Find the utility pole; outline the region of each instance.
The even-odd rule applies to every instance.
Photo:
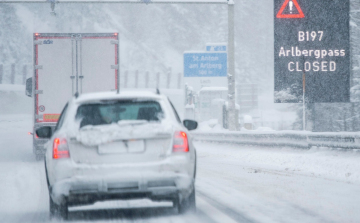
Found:
[[[235,5],[233,0],[229,0],[228,3],[228,127],[230,131],[234,131],[238,130],[238,113],[236,112],[235,87],[235,17]]]
[[[305,98],[306,82],[305,69],[304,67],[303,74],[303,131],[306,131],[306,107]]]

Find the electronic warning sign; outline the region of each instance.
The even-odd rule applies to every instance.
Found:
[[[346,102],[350,102],[350,45],[349,20],[350,0],[274,0],[274,60],[275,82],[275,103],[298,103],[303,101],[303,94],[305,91],[305,101],[309,103],[325,103]]]
[[[305,17],[303,12],[297,1],[298,0],[286,0],[282,6],[277,14],[276,18],[303,18]],[[285,8],[287,12],[285,14]]]

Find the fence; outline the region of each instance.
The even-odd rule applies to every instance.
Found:
[[[25,85],[26,79],[26,78],[31,76],[32,74],[31,65],[25,64],[21,65],[13,64],[6,65],[0,64],[0,84],[18,84]]]
[[[303,148],[308,149],[312,147],[324,147],[338,149],[360,149],[360,133],[324,133],[302,132],[293,131],[283,132],[269,132],[263,133],[259,132],[255,133],[251,132],[216,132],[218,133],[210,132],[202,132],[198,131],[193,133],[194,138],[201,141],[225,143],[235,144],[250,145],[272,147],[282,147]]]
[[[136,70],[132,71],[126,70],[120,74],[120,86],[123,88],[165,88],[182,89],[182,73],[174,74],[171,72],[172,68],[168,68],[168,72],[164,73],[158,72],[154,73],[147,71],[142,71]],[[27,77],[32,77],[32,65],[26,64],[21,65],[15,64],[6,65],[0,64],[0,84],[20,84],[24,85]]]
[[[133,71],[126,70],[120,74],[120,87],[125,88],[169,88],[167,89],[173,88],[182,89],[182,76],[181,72],[176,75],[171,72],[170,68],[167,73],[162,73],[158,72],[156,73],[152,73],[148,71],[141,71],[137,70]]]

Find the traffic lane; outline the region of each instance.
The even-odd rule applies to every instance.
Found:
[[[0,177],[1,181],[0,186],[0,222],[44,222],[48,221],[47,207],[48,199],[42,195],[47,191],[46,182],[43,178],[44,172],[43,164],[36,161],[32,153],[32,136],[27,134],[32,130],[32,116],[27,114],[21,115],[6,115],[2,114],[0,118]]]
[[[343,181],[338,182],[340,190],[334,186],[326,186],[328,180],[324,180],[325,176],[317,176],[318,172],[325,171],[319,168],[312,174],[307,171],[303,171],[290,168],[283,159],[293,161],[295,152],[273,150],[266,148],[249,149],[243,147],[224,145],[203,145],[198,145],[199,160],[197,184],[198,196],[198,215],[194,218],[202,222],[216,222],[216,218],[209,209],[209,205],[217,210],[220,216],[230,216],[232,212],[251,221],[260,220],[260,222],[278,222],[285,218],[287,222],[300,222],[300,220],[290,219],[289,215],[300,216],[300,219],[315,222],[335,220],[351,222],[358,220],[354,203],[359,192],[348,185],[343,186]],[[7,120],[2,120],[0,126],[2,147],[1,174],[2,183],[0,189],[2,200],[6,200],[0,207],[0,222],[48,222],[48,194],[46,186],[43,164],[42,162],[36,162],[31,149],[31,137],[25,133],[32,127],[31,117],[23,120],[18,117],[12,117]],[[148,218],[151,212],[145,210],[123,210],[131,215],[145,212],[140,221],[182,221],[185,217],[174,214],[169,216],[168,209],[162,210],[152,218]],[[303,197],[311,202],[320,203],[313,208],[307,204],[303,205],[299,197]],[[74,213],[74,221],[81,221],[81,215],[94,215],[85,211],[85,213]],[[124,217],[120,214],[116,220],[121,222],[134,220]],[[207,200],[201,204],[201,193],[217,203]],[[340,154],[335,154],[337,159],[346,158],[349,162],[350,158]],[[111,218],[98,218],[98,222],[108,222]],[[344,209],[348,209],[348,218],[344,217]],[[336,194],[327,199],[323,198],[333,192]],[[350,178],[357,175],[349,169]],[[269,161],[273,162],[274,166],[263,165]],[[328,202],[325,208],[320,206],[323,202]],[[354,198],[349,200],[343,199],[337,199],[341,197]],[[232,218],[241,222],[241,218],[236,218],[233,214]],[[336,215],[338,209],[340,210],[337,218],[330,215]],[[321,217],[325,215],[329,215],[328,220]],[[284,180],[283,178],[296,178],[293,180]],[[254,159],[254,155],[260,157],[260,159]],[[352,166],[352,161],[346,164]],[[330,169],[331,165],[323,169]],[[286,164],[280,165],[280,161]],[[223,205],[220,209],[218,204]],[[332,209],[327,206],[333,205]],[[306,180],[301,180],[302,176]],[[98,213],[102,211],[94,211]]]
[[[92,210],[78,210],[69,212],[69,220],[72,221],[80,221],[78,222],[89,220],[103,222],[101,221],[117,220],[127,222],[138,221],[142,221],[147,220],[151,222],[152,220],[161,221],[161,219],[172,220],[176,220],[177,214],[173,207],[150,207],[134,208],[130,207],[125,209],[123,208],[117,208],[113,206],[113,207],[109,209],[97,210],[96,209]]]
[[[206,194],[218,202],[224,204],[249,219],[259,222],[356,222],[360,221],[360,215],[356,208],[360,193],[359,184],[354,177],[351,182],[348,178],[339,175],[346,171],[356,172],[359,155],[339,152],[319,152],[299,150],[263,148],[196,142],[198,157],[198,163],[197,190]],[[337,166],[346,161],[347,168],[342,169]],[[331,166],[334,166],[339,169],[335,174]]]
[[[216,222],[224,222],[231,223],[235,222],[248,223],[256,223],[255,219],[248,218],[246,214],[240,212],[235,210],[229,206],[225,204],[213,199],[211,195],[212,194],[206,194],[198,190],[197,193],[198,194],[197,199],[198,210],[197,213],[202,215],[203,211],[202,210],[205,206],[207,215],[211,217],[212,219],[216,219]]]
[[[230,223],[249,222],[247,221],[238,221],[227,213],[224,209],[228,207],[220,207],[211,202],[202,194],[197,196],[196,200],[197,204],[197,213],[187,213],[179,215],[176,209],[171,206],[163,207],[153,207],[144,205],[144,207],[135,207],[129,203],[127,208],[117,208],[124,205],[112,205],[104,201],[108,209],[99,210],[98,208],[91,205],[84,209],[83,207],[75,211],[71,211],[69,215],[69,220],[76,222],[80,222],[90,220],[97,222],[106,222],[110,221],[129,222],[176,222],[183,223],[188,222],[211,223],[218,223],[223,222]],[[120,202],[125,203],[122,201],[115,201],[112,203]]]
[[[49,199],[46,181],[43,161],[36,161],[35,157],[32,153],[32,138],[26,133],[32,129],[32,117],[29,115],[9,115],[0,117],[0,143],[1,147],[0,174],[1,181],[0,186],[0,194],[1,200],[6,202],[0,202],[0,222],[10,222],[14,223],[27,222],[60,222],[57,219],[49,220]],[[96,205],[93,205],[93,210],[76,210],[70,212],[70,220],[73,222],[84,222],[90,220],[94,222],[182,222],[225,222],[220,219],[226,219],[228,223],[236,222],[223,211],[207,201],[204,200],[202,196],[197,196],[197,203],[198,210],[197,214],[192,214],[178,215],[176,210],[168,205],[165,207],[152,207],[150,206],[138,208],[139,207],[120,208],[116,206],[112,207],[108,204],[109,209],[105,210],[98,210]]]

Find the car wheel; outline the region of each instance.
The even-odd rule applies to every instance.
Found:
[[[46,176],[46,180],[49,192],[49,195],[51,191],[50,190],[50,185],[49,181],[47,168],[46,163],[46,159],[44,159],[45,172]]]
[[[50,196],[50,217],[51,219],[55,218],[59,218],[63,220],[67,220],[68,218],[68,206],[66,202],[63,204],[61,204],[59,205],[54,202]]]
[[[193,190],[191,193],[188,198],[184,199],[181,203],[179,200],[177,206],[178,208],[178,212],[181,214],[188,212],[195,213],[196,211],[196,203],[195,190],[195,186]]]

